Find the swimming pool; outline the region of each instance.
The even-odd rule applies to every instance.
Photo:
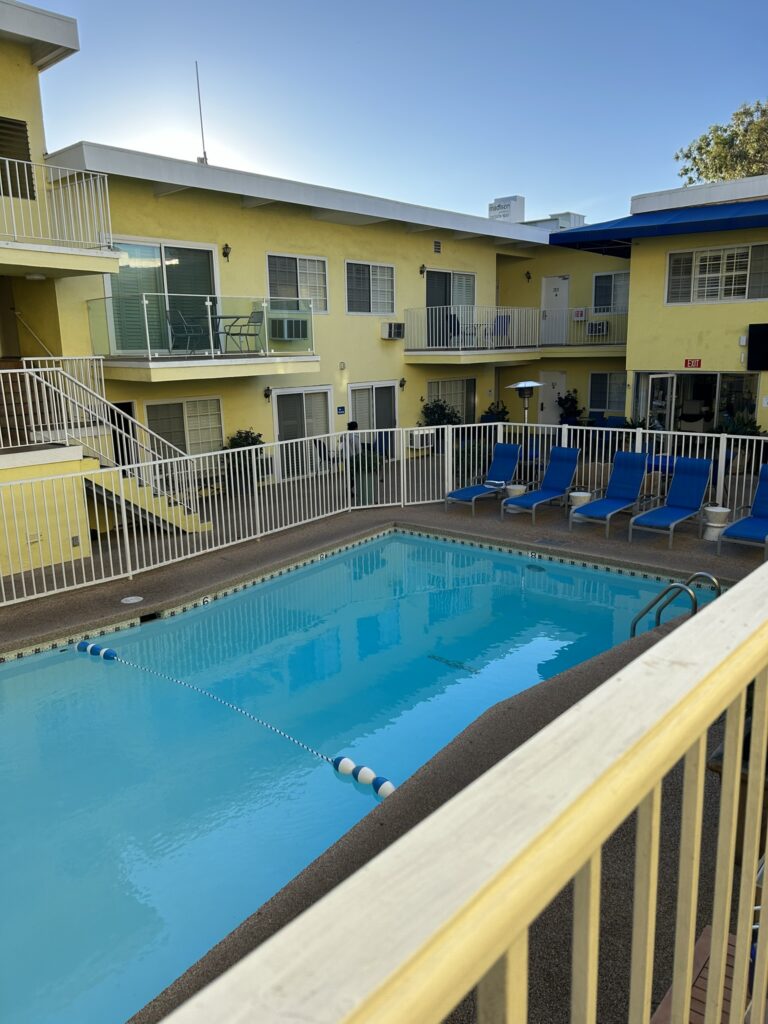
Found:
[[[218,704],[149,675],[65,649],[0,666],[0,789],[5,816],[0,863],[4,955],[0,960],[0,1019],[20,1024],[113,1024],[134,1013],[362,817],[376,803],[370,789],[336,776],[328,766]],[[400,783],[489,706],[626,639],[633,616],[663,582],[394,532],[186,613],[109,635],[108,643],[126,658],[192,682],[276,724],[328,755],[346,754]]]

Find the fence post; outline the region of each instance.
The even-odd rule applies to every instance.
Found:
[[[400,457],[400,480],[401,508],[404,508],[406,503],[406,490],[407,476],[406,457],[407,449],[405,428],[399,428],[398,434]]]
[[[568,447],[568,441],[569,427],[567,424],[563,424],[560,432],[561,436],[560,441],[561,446]]]
[[[444,455],[444,474],[445,494],[449,493],[454,489],[453,482],[454,426],[447,425],[437,430],[443,429],[444,433],[443,439],[444,441],[443,447]]]
[[[121,521],[124,550],[124,557],[128,578],[133,580],[133,573],[128,534],[128,527],[127,514],[124,490],[124,476],[119,466],[115,471],[118,477]]]
[[[496,443],[503,443],[504,439],[504,425],[502,422],[498,422],[496,429]]]
[[[259,487],[260,477],[260,462],[262,461],[258,456],[259,449],[255,445],[251,450],[251,455],[252,491],[254,514],[254,519],[255,535],[256,539],[261,539],[261,530],[260,511],[259,507],[260,501]]]
[[[716,504],[722,506],[724,495],[726,468],[726,459],[727,453],[726,449],[727,435],[724,433],[720,435],[716,471]]]
[[[643,449],[643,434],[644,432],[642,428],[638,427],[635,431],[635,449],[634,449],[636,453],[641,453]]]

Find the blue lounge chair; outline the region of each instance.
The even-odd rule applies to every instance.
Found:
[[[504,499],[501,505],[501,519],[505,512],[518,510],[530,512],[534,523],[536,510],[539,505],[566,498],[572,486],[577,467],[580,449],[554,446],[551,450],[550,459],[539,489],[530,491],[517,497]]]
[[[640,491],[645,474],[647,456],[643,453],[637,453],[620,451],[615,454],[613,467],[604,497],[572,509],[569,518],[569,530],[572,530],[574,521],[586,520],[605,523],[605,537],[609,537],[610,523],[613,516],[637,505],[640,495]]]
[[[517,444],[496,443],[494,447],[493,457],[484,482],[473,486],[466,487],[450,492],[445,499],[445,507],[447,512],[449,503],[470,503],[473,517],[475,513],[475,502],[479,499],[503,493],[507,485],[511,483],[515,473],[520,455],[521,446]]]
[[[664,505],[644,512],[631,518],[629,526],[629,541],[632,541],[633,529],[639,529],[669,533],[669,547],[672,547],[674,529],[682,522],[697,516],[699,520],[699,537],[703,527],[702,509],[712,470],[712,461],[708,459],[677,457],[674,462],[674,468],[672,480]]]
[[[750,514],[739,519],[728,526],[721,533],[718,539],[717,554],[721,554],[721,544],[723,540],[750,545],[762,546],[764,550],[764,560],[768,559],[768,464],[763,464],[760,470],[757,489],[751,507]],[[736,510],[736,514],[751,506],[743,506]]]

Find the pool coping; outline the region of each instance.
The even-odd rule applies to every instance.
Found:
[[[0,651],[0,665],[49,651],[73,646],[82,640],[93,640],[158,619],[171,618],[249,589],[381,538],[397,533],[425,539],[450,541],[468,547],[526,557],[551,563],[591,569],[617,575],[665,583],[681,581],[683,574],[658,573],[649,567],[642,568],[628,560],[609,557],[597,561],[560,550],[551,546],[532,543],[522,546],[518,543],[486,539],[466,531],[437,527],[426,529],[419,525],[394,520],[386,524],[364,530],[342,543],[315,547],[304,554],[280,560],[255,575],[251,572],[216,590],[198,589],[179,605],[175,603],[144,614],[126,613],[126,617],[88,629],[69,630],[64,634],[51,633],[31,645]],[[724,590],[734,585],[735,581],[722,577],[717,577]],[[694,589],[712,589],[703,583],[693,583]]]

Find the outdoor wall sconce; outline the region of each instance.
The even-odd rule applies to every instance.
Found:
[[[222,255],[227,262],[229,262],[229,258],[232,250],[232,247],[227,243],[225,243],[222,249]]]
[[[400,391],[404,389],[406,385],[406,380],[404,377],[399,380],[399,385]]]
[[[427,269],[425,264],[422,264],[419,269],[420,276],[424,276],[426,272],[426,268]]]
[[[272,392],[272,388],[268,386],[264,389],[263,395],[264,393],[264,398],[268,401],[272,400],[271,399]]]
[[[532,278],[531,272],[528,270],[526,270],[524,275],[526,279],[526,280],[529,284]]]

